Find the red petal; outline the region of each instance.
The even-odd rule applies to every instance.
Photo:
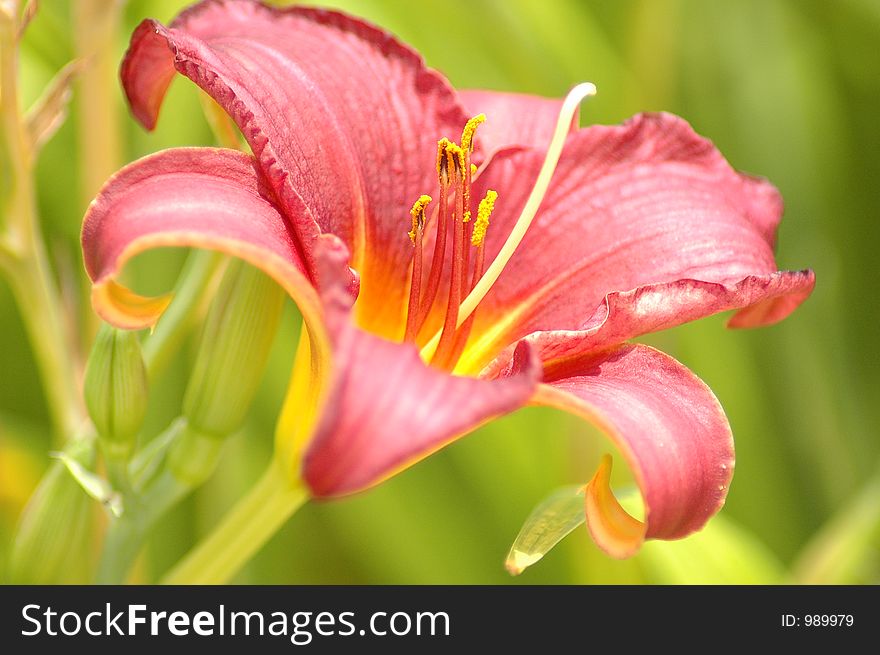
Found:
[[[795,272],[779,272],[765,276],[751,276],[730,285],[692,280],[679,280],[675,282],[643,286],[630,291],[610,293],[579,330],[556,330],[536,332],[524,338],[535,350],[548,369],[569,357],[599,351],[646,333],[667,329],[713,314],[733,309],[745,308],[735,314],[727,324],[731,327],[755,327],[772,324],[786,317],[812,292],[815,280],[812,270]],[[492,377],[494,371],[503,369],[513,352],[514,346],[510,346],[483,371],[483,376]]]
[[[414,345],[393,343],[358,329],[351,322],[349,312],[351,295],[345,292],[345,280],[339,274],[338,262],[345,260],[344,247],[327,240],[318,246],[321,294],[333,343],[330,381],[317,428],[310,438],[301,473],[316,497],[343,495],[364,489],[380,482],[420,460],[491,419],[522,407],[533,394],[540,376],[540,365],[526,344],[518,348],[507,368],[491,381],[455,376],[429,367],[422,361]]]
[[[487,117],[486,122],[479,127],[476,142],[483,153],[490,153],[509,146],[525,146],[546,150],[550,142],[564,99],[548,98],[532,95],[482,90],[465,90],[458,93],[468,113],[473,115],[484,113]],[[573,129],[577,128],[580,119],[576,114],[572,124]]]
[[[634,554],[645,538],[678,539],[700,529],[723,505],[733,472],[734,456],[732,434],[722,408],[709,388],[691,372],[669,356],[643,345],[626,345],[613,350],[572,361],[546,379],[536,398],[536,402],[564,409],[593,422],[606,432],[627,460],[642,493],[646,508],[645,524],[640,531],[632,530],[634,520],[624,521],[613,498],[603,493],[603,470],[592,483],[588,516],[591,531],[601,547],[614,556],[625,557]]]
[[[359,322],[378,331],[396,327],[402,314],[411,246],[406,236],[408,209],[419,195],[432,192],[437,184],[434,164],[437,138],[459,133],[466,118],[445,78],[426,67],[418,54],[383,31],[343,14],[300,7],[270,8],[256,2],[204,2],[183,13],[169,29],[154,21],[145,21],[134,34],[121,74],[133,111],[145,125],[151,128],[174,68],[193,80],[227,110],[243,132],[286,213],[294,217],[298,237],[308,245],[319,229],[342,237],[352,254],[352,264],[362,276]]]
[[[187,148],[162,151],[137,161],[122,169],[108,181],[91,205],[84,219],[82,242],[86,270],[94,283],[93,300],[96,309],[106,320],[121,327],[138,328],[153,324],[164,306],[147,304],[147,311],[139,307],[140,299],[112,281],[129,258],[145,250],[157,247],[190,246],[217,249],[246,260],[273,276],[298,302],[305,315],[317,316],[318,301],[287,223],[274,204],[272,193],[265,184],[252,157],[233,150],[206,148]]]
[[[518,409],[529,400],[539,376],[539,366],[527,349],[520,349],[512,367],[494,381],[452,376],[426,366],[413,345],[388,342],[349,325],[337,337],[334,352],[336,376],[318,428],[310,443],[303,465],[303,476],[316,496],[335,496],[354,492],[378,483],[427,456],[491,419]]]
[[[674,311],[687,321],[724,309],[754,305],[786,292],[789,296],[736,321],[780,320],[808,295],[813,283],[812,274],[795,274],[779,280],[773,253],[774,235],[782,210],[780,195],[769,183],[735,173],[710,142],[698,136],[682,119],[666,114],[638,116],[619,127],[597,126],[583,129],[570,136],[544,203],[520,247],[478,311],[474,334],[485,333],[483,342],[471,341],[469,368],[480,369],[500,347],[534,331],[591,329],[597,321],[590,318],[608,295],[652,285],[653,307],[644,302],[637,313],[645,324],[607,328],[631,336],[676,323]],[[476,182],[475,197],[488,188],[498,189],[499,196],[487,240],[487,261],[491,261],[516,219],[544,156],[536,151],[505,152],[495,158]],[[700,289],[688,303],[689,282],[661,287],[686,279],[725,285]],[[655,294],[659,290],[671,291],[672,299]],[[652,307],[664,316],[651,316]]]

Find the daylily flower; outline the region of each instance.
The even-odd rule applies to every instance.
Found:
[[[254,156],[222,148],[185,148],[162,151],[128,165],[108,182],[84,217],[83,246],[96,312],[118,327],[143,328],[156,322],[169,299],[140,297],[114,280],[134,254],[162,245],[214,248],[246,260],[274,277],[297,302],[306,323],[287,402],[278,425],[278,444],[293,477],[301,475],[315,497],[340,496],[370,487],[488,421],[532,403],[565,409],[602,427],[629,463],[646,504],[643,522],[624,513],[608,487],[608,459],[587,489],[587,519],[594,538],[612,556],[629,556],[648,538],[677,539],[697,530],[722,506],[733,473],[734,453],[730,427],[721,406],[707,386],[674,358],[628,339],[734,308],[731,327],[751,327],[779,322],[811,293],[813,272],[778,272],[773,255],[774,235],[782,210],[780,195],[768,182],[736,173],[715,149],[683,120],[668,114],[640,114],[622,125],[578,128],[573,109],[590,88],[580,85],[566,104],[558,100],[486,91],[456,91],[413,50],[382,30],[344,14],[299,7],[279,9],[248,1],[208,0],[184,12],[168,27],[148,19],[136,29],[122,67],[122,81],[135,117],[152,130],[168,85],[177,71],[192,80],[228,112],[249,144]]]

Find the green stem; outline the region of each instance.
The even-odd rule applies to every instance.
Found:
[[[127,459],[119,458],[109,454],[104,449],[103,456],[104,462],[107,473],[107,478],[113,488],[127,498],[132,496],[133,492],[131,481],[131,477],[129,473]]]
[[[220,439],[203,435],[189,428],[185,420],[179,418],[163,434],[155,439],[160,443],[169,442],[168,449],[158,449],[155,454],[164,461],[154,468],[141,462],[130,471],[133,488],[129,487],[124,499],[124,513],[120,518],[112,520],[107,532],[97,578],[98,584],[120,584],[124,582],[147,536],[157,522],[178,502],[206,480],[215,469],[223,443]]]
[[[127,578],[129,569],[136,558],[140,550],[148,528],[137,519],[124,517],[117,520],[111,525],[106,534],[103,545],[103,549],[96,579],[96,584],[110,584],[114,585],[123,584]]]
[[[291,482],[273,459],[261,478],[243,499],[239,501],[209,536],[199,544],[162,579],[161,584],[223,584],[234,576],[308,499],[308,492],[302,482]]]
[[[8,275],[8,280],[20,310],[27,335],[34,351],[34,355],[45,391],[49,414],[56,435],[65,439],[72,437],[84,421],[84,412],[76,390],[74,368],[71,358],[71,350],[63,325],[58,294],[50,273],[46,254],[41,239],[32,242],[28,253],[12,267]]]
[[[125,582],[131,568],[143,545],[144,541],[155,524],[165,513],[191,491],[192,487],[177,478],[168,472],[164,472],[155,480],[147,494],[142,498],[131,496],[127,497],[123,516],[113,521],[107,531],[96,579],[97,584],[121,584]]]
[[[77,0],[72,6],[74,28],[73,32],[77,58],[89,63],[77,76],[78,95],[77,131],[79,163],[79,181],[81,206],[85,208],[104,183],[121,165],[121,131],[120,126],[121,104],[118,89],[118,70],[120,53],[116,52],[116,36],[119,31],[123,4],[117,0]]]
[[[60,309],[62,305],[51,271],[37,216],[33,178],[33,152],[18,99],[18,77],[17,26],[13,16],[0,12],[0,87],[2,91],[2,138],[3,152],[0,156],[8,166],[11,186],[0,238],[4,255],[0,262],[8,278],[22,316],[46,393],[49,412],[56,435],[70,437],[83,421],[84,412],[77,393],[70,347]]]
[[[118,91],[118,67],[122,51],[118,48],[117,37],[119,33],[124,3],[119,0],[78,0],[71,4],[74,44],[77,59],[86,63],[76,78],[76,101],[78,109],[75,116],[78,187],[78,206],[81,214],[105,182],[123,164],[123,153],[121,121],[124,112],[121,96]],[[99,326],[98,315],[85,303],[80,318],[85,339],[89,340]],[[90,282],[85,276],[80,276],[81,292],[88,298]]]

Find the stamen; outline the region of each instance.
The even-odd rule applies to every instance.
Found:
[[[425,209],[432,200],[431,196],[423,195],[413,204],[411,211],[412,229],[409,235],[415,247],[413,259],[412,277],[405,335],[405,342],[414,341],[417,333],[416,327],[420,306],[420,298],[423,261],[423,233],[426,220]]]
[[[415,246],[416,244],[416,235],[417,231],[423,229],[426,221],[425,213],[425,209],[432,199],[429,195],[422,195],[413,205],[410,212],[412,220],[412,228],[408,235]]]
[[[439,179],[441,186],[448,185],[449,181],[448,168],[448,161],[447,148],[453,143],[448,139],[445,136],[438,141],[438,147],[436,165]]]
[[[448,142],[445,149],[447,161],[447,167],[454,169],[456,173],[461,174],[465,167],[465,151],[459,146],[453,142]]]
[[[464,169],[457,163],[455,168],[456,198],[456,209],[453,224],[453,244],[451,277],[446,314],[443,327],[438,339],[438,344],[430,364],[443,368],[447,365],[447,358],[454,344],[454,337],[457,326],[457,318],[463,290],[462,286],[463,276],[467,272],[463,270],[464,260],[464,223],[460,219],[464,212],[463,178],[462,173]],[[454,144],[446,150],[459,157],[463,154],[463,150]]]
[[[486,196],[481,201],[478,208],[478,216],[474,226],[471,241],[472,245],[476,247],[482,247],[489,224],[489,219],[494,209],[495,202],[498,195],[494,190],[487,190]]]
[[[462,132],[461,145],[462,148],[465,152],[469,153],[473,151],[473,138],[477,128],[481,123],[485,122],[486,118],[485,114],[482,113],[468,120]]]
[[[483,274],[485,250],[484,246],[485,236],[489,223],[489,218],[493,210],[498,194],[493,190],[487,190],[486,196],[481,200],[478,210],[478,215],[471,239],[472,245],[476,247],[476,254],[473,273],[468,290],[473,289]],[[476,313],[472,313],[457,330],[453,348],[448,360],[452,369],[460,358],[469,338],[473,326]]]
[[[473,175],[475,168],[470,162],[470,155],[474,148],[474,136],[479,125],[486,121],[486,116],[482,113],[469,119],[462,131],[461,148],[461,159],[463,208],[462,223],[470,223],[472,216],[470,209],[471,204],[470,195]],[[461,280],[462,284],[461,297],[466,295],[470,288],[467,272],[470,266],[470,249],[465,246],[462,254],[463,258],[462,267],[463,274]],[[469,241],[470,237],[465,228],[464,238]]]
[[[463,222],[467,222],[471,221],[470,202],[470,192],[472,177],[475,173],[476,167],[470,163],[470,154],[474,148],[474,137],[478,126],[487,120],[485,114],[481,113],[468,120],[468,121],[463,129],[461,141],[461,166],[463,177],[463,187],[464,209]]]
[[[415,328],[416,336],[421,329],[429,314],[439,289],[439,284],[445,264],[445,254],[447,238],[448,220],[449,158],[447,149],[454,144],[446,138],[438,140],[437,163],[437,168],[440,190],[438,209],[439,215],[437,225],[437,233],[430,272],[424,297],[421,302]]]
[[[457,314],[457,327],[465,322],[481,302],[498,278],[524,237],[546,194],[553,174],[558,163],[572,121],[579,105],[585,98],[595,95],[596,87],[591,83],[582,83],[573,88],[565,99],[540,172],[525,205],[510,234],[496,257],[473,289],[461,305]],[[438,333],[423,347],[420,354],[425,361],[432,357],[438,348],[442,333]]]

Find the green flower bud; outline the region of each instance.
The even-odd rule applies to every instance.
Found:
[[[177,481],[192,489],[204,483],[216,469],[223,443],[213,435],[205,435],[195,430],[184,422],[177,438],[169,449],[166,464],[168,469]]]
[[[195,365],[184,398],[183,413],[192,429],[203,434],[221,437],[230,434],[240,427],[260,383],[280,319],[285,295],[282,289],[264,273],[236,259],[230,262],[208,314]]]
[[[9,581],[14,584],[80,584],[89,582],[93,563],[92,552],[93,527],[97,517],[95,501],[89,497],[62,462],[56,460],[52,464],[23,511],[12,546],[9,570]],[[68,449],[68,455],[87,468],[94,466],[95,452],[91,443],[82,443]]]
[[[148,380],[138,337],[134,332],[119,330],[104,324],[98,334],[85,373],[84,392],[87,408],[100,438],[103,451],[109,459],[126,460],[134,448],[137,435],[143,424],[146,411],[148,394]]]

